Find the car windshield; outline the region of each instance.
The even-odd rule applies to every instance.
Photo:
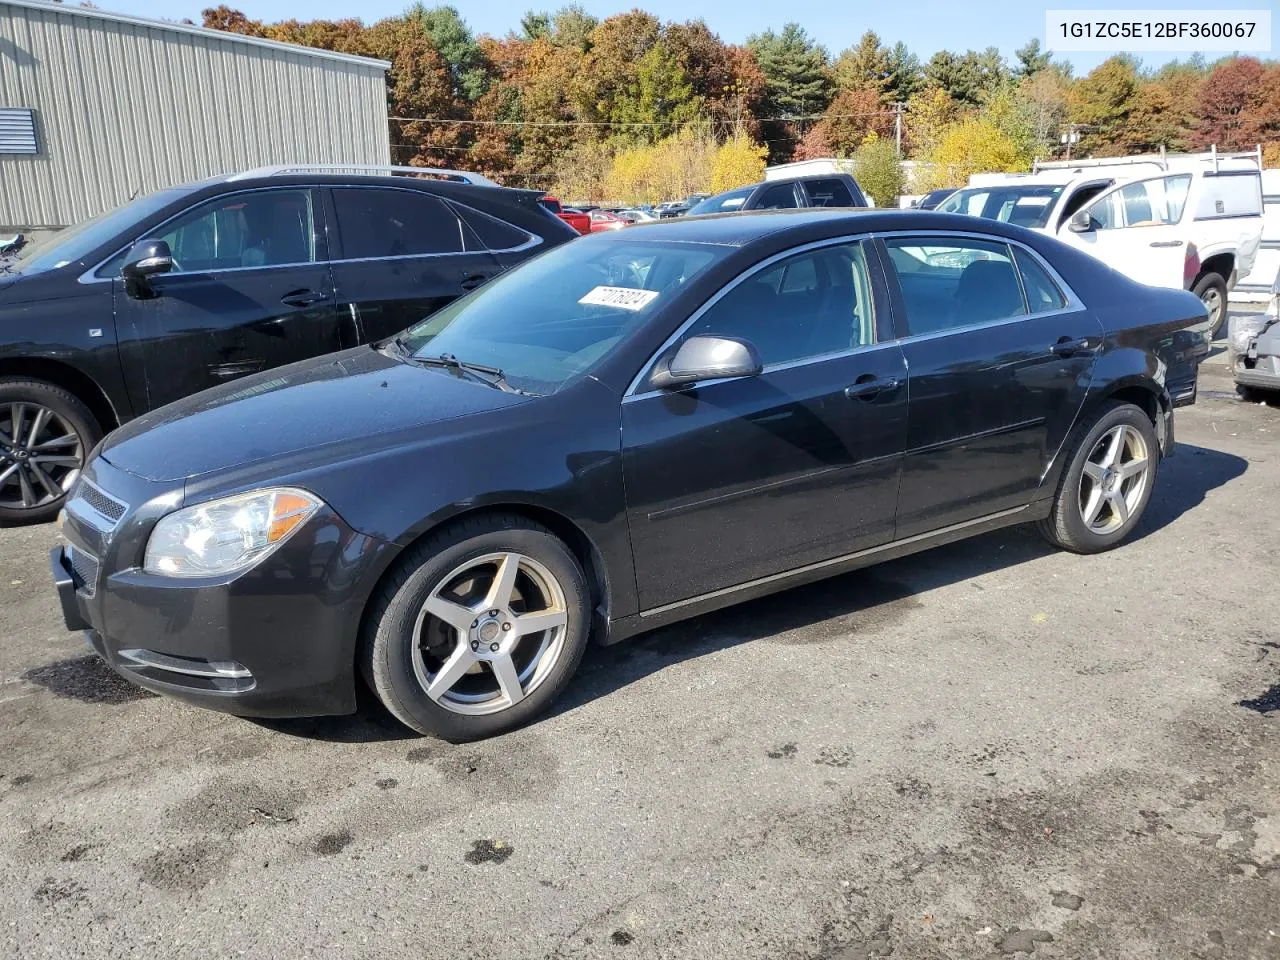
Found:
[[[730,191],[705,199],[698,203],[688,212],[693,215],[721,212],[729,212],[740,209],[755,188],[755,184],[754,185]]]
[[[131,226],[172,202],[184,192],[178,189],[166,189],[137,199],[115,209],[86,220],[55,234],[39,243],[21,249],[16,258],[18,269],[25,273],[32,273],[55,269],[80,260]]]
[[[473,293],[449,305],[398,338],[400,348],[417,358],[433,358],[448,354],[462,362],[500,368],[508,385],[533,394],[551,393],[601,360],[618,342],[642,324],[683,285],[731,252],[733,247],[700,243],[621,240],[615,235],[593,235],[556,248],[496,278]]]
[[[957,191],[935,208],[939,212],[953,212],[1006,222],[1030,228],[1046,226],[1055,202],[1064,189],[1063,185],[1037,185],[976,187]]]

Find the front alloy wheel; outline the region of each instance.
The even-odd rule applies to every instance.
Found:
[[[568,620],[563,589],[543,563],[518,553],[496,553],[468,560],[444,577],[422,606],[414,627],[413,663],[415,676],[426,695],[445,708],[464,715],[484,715],[514,707],[551,675],[562,652]]]
[[[567,545],[548,530],[522,516],[496,513],[474,516],[448,525],[409,549],[375,594],[365,621],[361,667],[369,685],[389,711],[411,729],[457,742],[481,739],[518,726],[542,712],[567,684],[584,653],[590,623],[588,591],[583,571]]]

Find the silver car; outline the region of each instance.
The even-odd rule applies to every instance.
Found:
[[[1275,396],[1280,395],[1280,274],[1273,285],[1272,298],[1267,311],[1255,315],[1231,317],[1229,322],[1228,347],[1232,373],[1241,395],[1246,398],[1265,393]]]

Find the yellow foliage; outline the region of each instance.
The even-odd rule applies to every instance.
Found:
[[[728,140],[716,150],[712,165],[710,191],[717,193],[757,182],[763,179],[768,149],[745,138]]]
[[[1280,141],[1266,144],[1263,148],[1263,166],[1267,169],[1276,169],[1280,168]]]
[[[694,192],[705,190],[713,178],[713,170],[718,149],[713,139],[690,128],[686,129],[651,146],[626,149],[615,155],[606,180],[608,196],[617,200],[628,202],[655,202],[683,198]]]
[[[930,189],[945,187],[961,187],[967,185],[970,174],[986,172],[1014,172],[1026,167],[1025,159],[1020,153],[1016,144],[993,124],[985,120],[971,118],[950,125],[942,130],[936,146],[925,159],[931,164],[928,177]]]

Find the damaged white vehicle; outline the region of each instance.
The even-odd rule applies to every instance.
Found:
[[[1270,304],[1264,313],[1246,316],[1233,316],[1229,322],[1228,347],[1231,370],[1241,396],[1246,399],[1280,399],[1280,274],[1273,284]]]

